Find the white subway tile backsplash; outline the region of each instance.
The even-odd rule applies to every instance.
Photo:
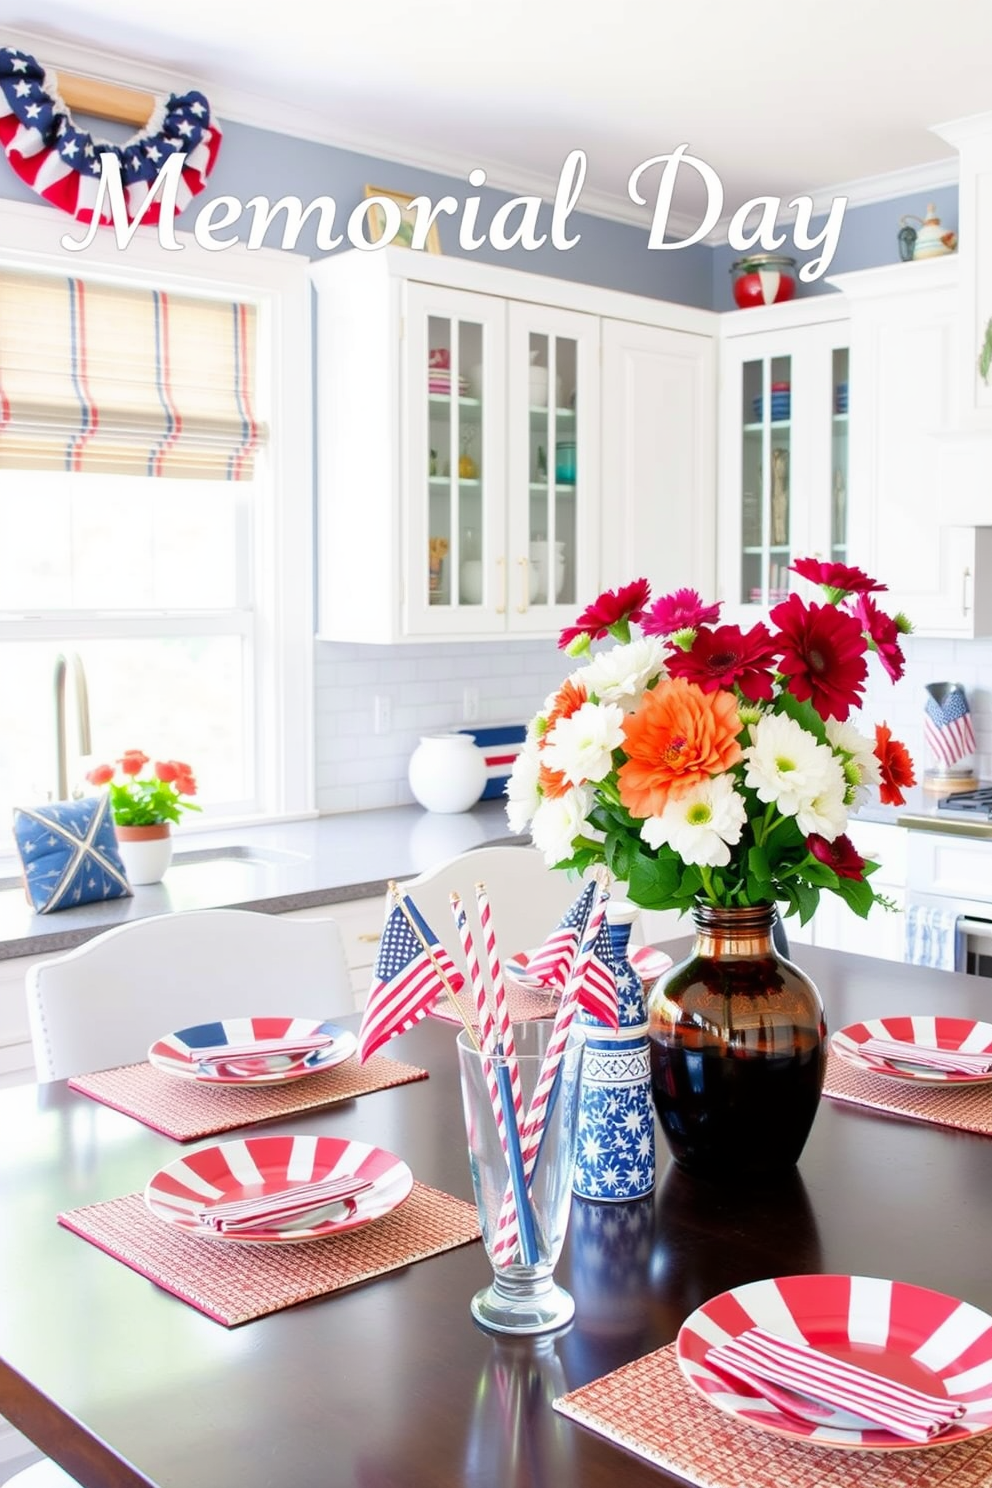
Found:
[[[315,700],[317,807],[323,814],[409,803],[413,800],[406,778],[408,760],[422,733],[469,727],[462,719],[464,687],[470,683],[479,690],[479,723],[526,722],[573,667],[571,661],[548,640],[479,643],[445,643],[393,648],[321,643],[316,647]],[[924,770],[923,727],[926,683],[942,680],[961,681],[969,695],[977,740],[978,769],[983,778],[992,778],[992,640],[964,641],[933,640],[911,636],[905,639],[906,669],[904,678],[893,686],[875,656],[869,658],[869,675],[859,727],[870,733],[876,721],[885,721],[911,751],[920,779]],[[376,736],[371,729],[375,695],[388,695],[393,706],[390,733]]]

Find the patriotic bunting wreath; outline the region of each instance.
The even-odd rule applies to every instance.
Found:
[[[25,52],[6,46],[0,49],[0,142],[16,175],[41,197],[84,223],[93,220],[101,174],[100,155],[109,152],[119,158],[128,222],[135,221],[164,163],[175,152],[185,156],[177,197],[177,214],[205,187],[221,142],[221,131],[211,122],[208,101],[199,91],[159,99],[145,129],[120,146],[107,142],[79,128],[47,78],[45,68]],[[142,221],[154,225],[160,220],[160,199],[154,199]],[[111,223],[109,208],[104,207],[100,221]]]

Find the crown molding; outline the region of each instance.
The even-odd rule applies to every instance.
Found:
[[[396,140],[368,132],[331,127],[318,111],[244,90],[225,87],[194,73],[182,74],[48,32],[14,29],[2,41],[31,53],[48,68],[68,70],[103,81],[112,81],[156,94],[195,88],[204,93],[220,123],[228,121],[313,142],[459,180],[481,164],[462,153],[409,148]],[[934,187],[958,184],[959,161],[956,156],[804,193],[812,198],[814,216],[826,214],[836,196],[847,196],[850,208],[928,191]],[[552,201],[558,177],[523,169],[508,162],[490,159],[484,164],[488,187],[514,195],[531,194]],[[648,230],[647,208],[637,206],[623,194],[583,188],[580,212]],[[955,144],[950,131],[972,126],[975,136],[992,125],[992,113],[933,127],[933,132]],[[698,227],[698,218],[690,214],[671,212],[667,223],[674,234],[689,235]],[[725,214],[703,241],[710,246],[725,246],[732,213]],[[778,221],[794,221],[796,210],[783,206]]]

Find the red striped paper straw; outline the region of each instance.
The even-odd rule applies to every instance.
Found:
[[[555,1019],[543,1062],[522,1132],[522,1150],[525,1178],[529,1184],[540,1148],[549,1102],[574,1018],[579,1006],[579,996],[605,912],[610,893],[601,888],[598,899],[593,902],[580,951],[571,969]],[[494,1253],[498,1258],[513,1243],[514,1235],[512,1195],[508,1190],[504,1197],[494,1244]]]
[[[537,1243],[527,1194],[520,1142],[520,1129],[513,1099],[512,1086],[506,1062],[498,1046],[496,1025],[488,1003],[485,982],[464,907],[457,893],[451,892],[450,902],[464,953],[479,1016],[481,1055],[488,1090],[502,1150],[506,1158],[510,1176],[508,1183],[515,1235],[520,1234],[522,1258],[527,1265],[537,1262]],[[510,1258],[504,1255],[503,1264]]]
[[[512,1023],[509,1012],[503,975],[494,931],[489,898],[484,884],[479,883],[475,887],[481,927],[485,943],[494,997],[497,1047],[505,1058],[510,1080],[515,1120],[519,1131],[523,1129],[523,1101],[519,1069],[516,1054]]]
[[[927,1394],[820,1351],[805,1342],[789,1340],[756,1326],[725,1343],[708,1349],[705,1362],[740,1378],[760,1394],[762,1381],[807,1396],[820,1403],[858,1415],[885,1430],[916,1442],[928,1441],[965,1413],[960,1401]]]

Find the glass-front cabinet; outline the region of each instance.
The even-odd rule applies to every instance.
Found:
[[[594,582],[590,541],[598,498],[597,425],[598,318],[413,283],[408,290],[405,352],[408,471],[409,479],[406,602],[410,631],[434,634],[550,633],[557,630]]]
[[[797,585],[789,567],[798,557],[815,556],[825,561],[847,562],[847,524],[849,360],[847,322],[843,319],[747,334],[747,315],[765,313],[744,311],[726,318],[734,327],[724,342],[721,423],[719,562],[721,597],[729,608],[774,606]]]

